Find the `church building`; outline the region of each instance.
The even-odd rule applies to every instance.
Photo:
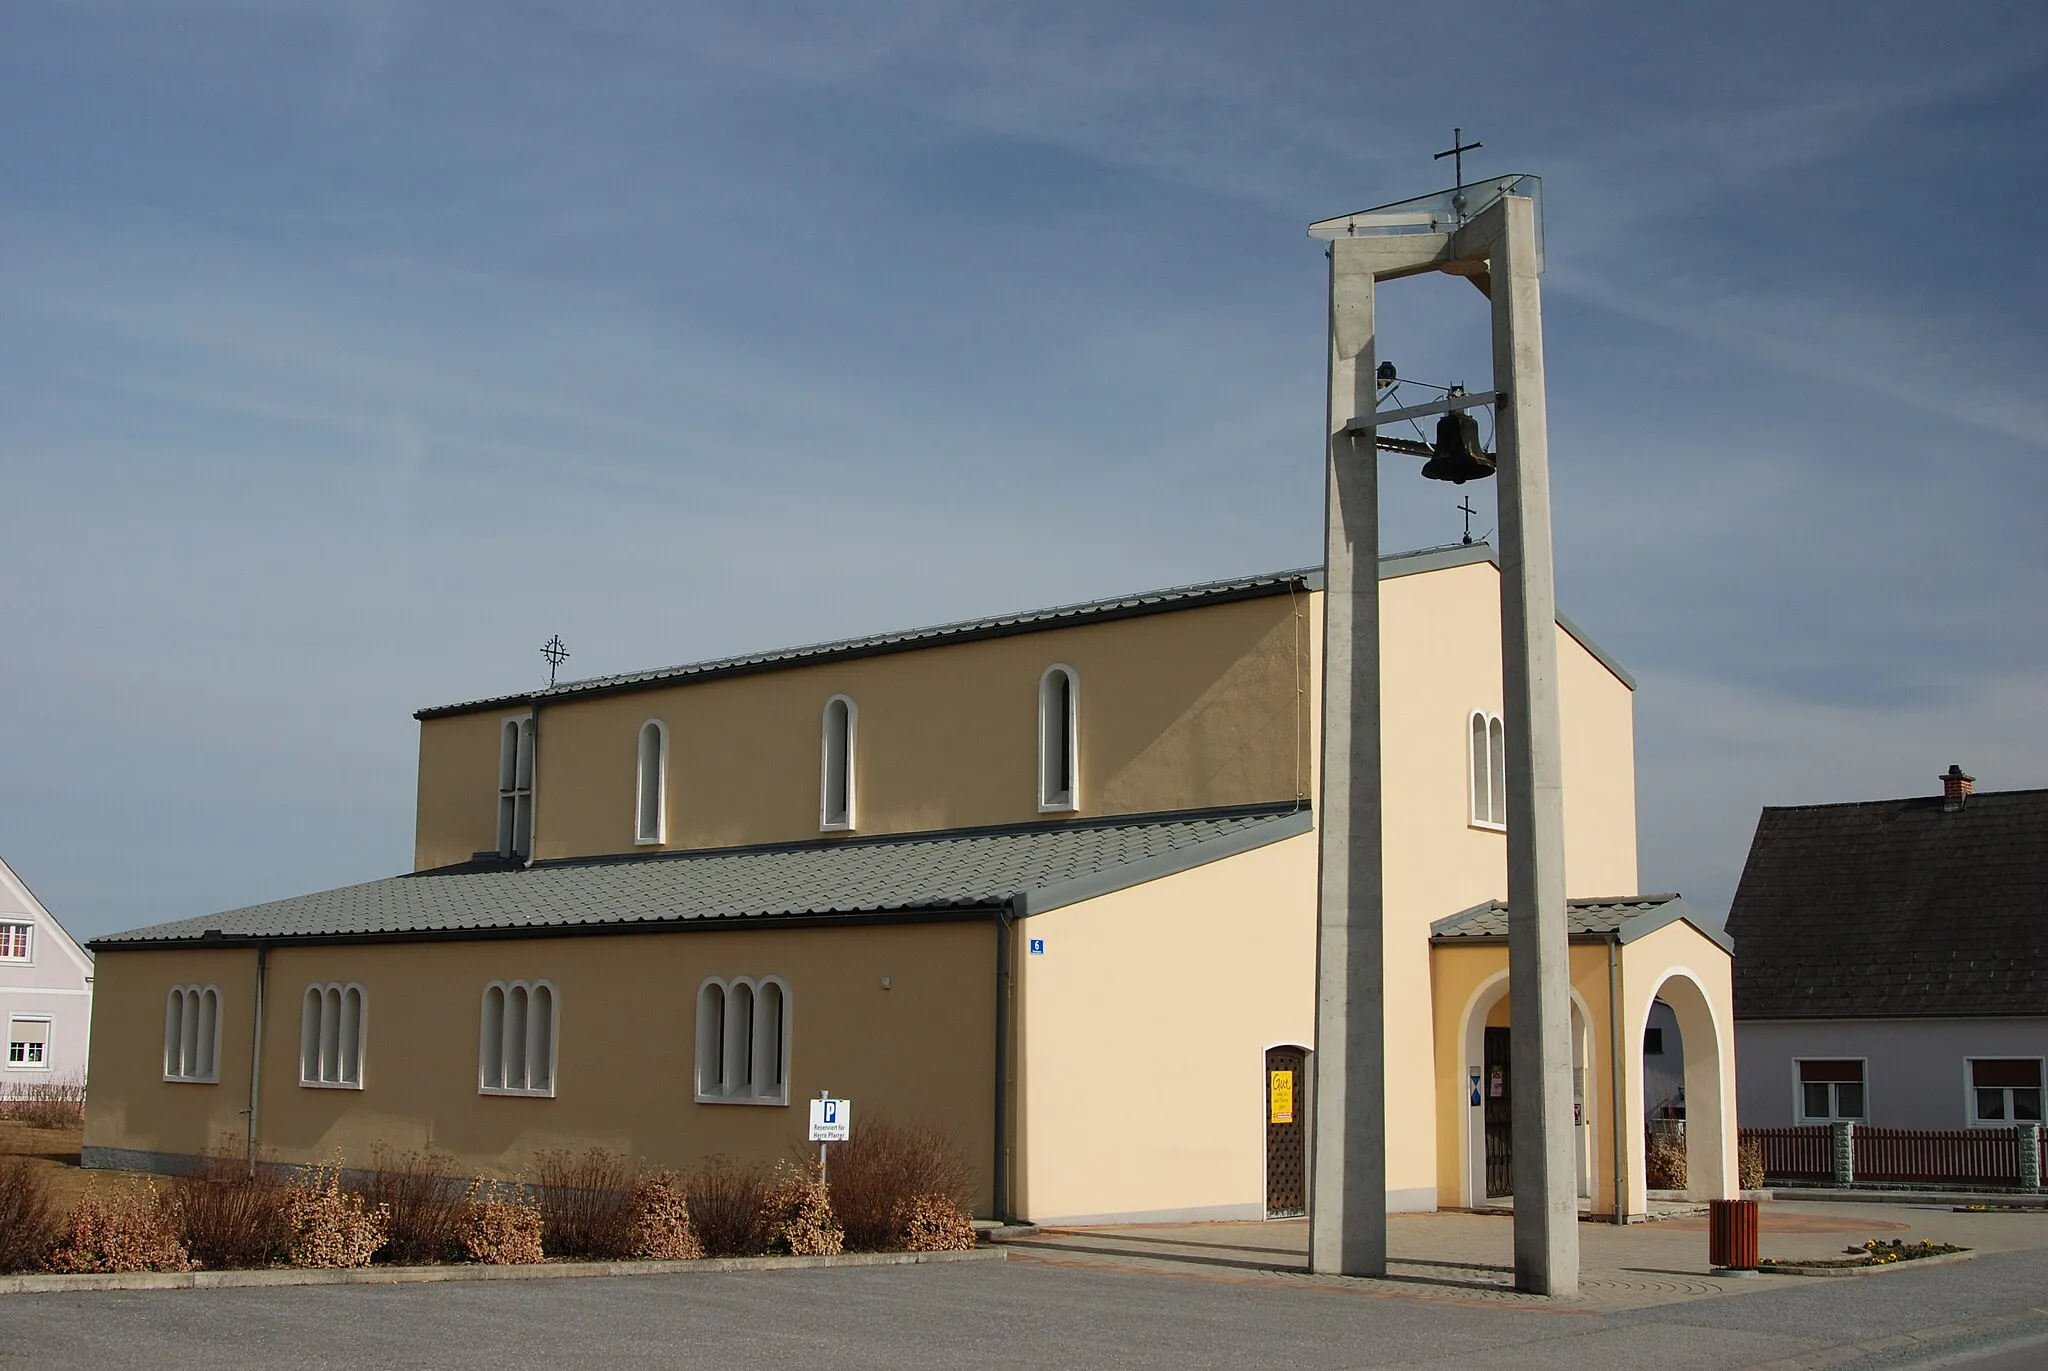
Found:
[[[421,710],[414,870],[390,878],[98,939],[85,1163],[170,1172],[219,1147],[302,1163],[432,1146],[463,1172],[517,1173],[542,1148],[605,1146],[657,1165],[790,1156],[820,1091],[851,1100],[853,1114],[943,1123],[976,1164],[978,1214],[1049,1223],[1256,1219],[1304,1212],[1313,1132],[1321,573],[1305,569],[593,680]],[[1394,556],[1382,562],[1388,1169],[1393,1208],[1482,1207],[1512,1195],[1501,630],[1495,554],[1482,544]],[[1576,628],[1557,624],[1581,1205],[1601,1215],[1644,1213],[1645,1029],[1680,1037],[1691,1192],[1733,1194],[1735,1104],[1729,949],[1673,896],[1638,890],[1632,678]]]

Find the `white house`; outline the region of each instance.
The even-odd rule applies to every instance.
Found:
[[[93,973],[93,959],[42,905],[4,860],[0,860],[0,1020],[6,1027],[6,1052],[0,1063],[0,1098],[12,1094],[28,1083],[84,1079],[87,1067]]]

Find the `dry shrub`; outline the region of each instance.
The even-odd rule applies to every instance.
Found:
[[[185,1249],[201,1266],[217,1269],[261,1266],[287,1258],[293,1230],[287,1211],[293,1190],[283,1169],[267,1161],[254,1164],[230,1154],[226,1144],[204,1158],[200,1172],[173,1179],[168,1206]]]
[[[433,1150],[408,1152],[395,1158],[382,1146],[372,1152],[372,1166],[346,1182],[344,1187],[360,1195],[366,1207],[382,1207],[389,1215],[389,1238],[378,1256],[384,1261],[399,1264],[427,1264],[462,1258],[461,1230],[467,1196],[462,1182],[454,1178],[455,1157]]]
[[[81,1129],[84,1120],[85,1084],[82,1076],[74,1075],[53,1080],[20,1082],[10,1085],[5,1096],[0,1098],[0,1117],[40,1129]]]
[[[895,1250],[906,1243],[905,1217],[921,1197],[942,1197],[962,1208],[970,1198],[974,1175],[964,1150],[945,1127],[927,1122],[900,1124],[870,1113],[855,1122],[847,1142],[831,1146],[828,1172],[832,1213],[844,1228],[847,1246],[855,1250]]]
[[[844,1233],[833,1216],[828,1187],[814,1165],[800,1167],[787,1162],[778,1163],[763,1207],[763,1234],[769,1252],[797,1255],[836,1255],[844,1250]]]
[[[85,1198],[70,1214],[64,1239],[47,1261],[49,1270],[66,1273],[114,1273],[148,1271],[186,1271],[194,1265],[179,1238],[175,1204],[151,1188],[146,1194],[125,1193]]]
[[[1653,1190],[1684,1190],[1687,1185],[1687,1170],[1685,1148],[1682,1140],[1668,1133],[1654,1132],[1647,1139],[1645,1164],[1646,1188]]]
[[[977,1245],[972,1221],[951,1198],[941,1195],[916,1196],[899,1212],[897,1225],[904,1250],[917,1252],[969,1250]]]
[[[1738,1187],[1743,1190],[1758,1190],[1764,1187],[1764,1161],[1761,1143],[1754,1139],[1738,1144]]]
[[[633,1221],[630,1230],[629,1256],[638,1259],[667,1260],[693,1260],[704,1256],[704,1249],[692,1226],[683,1185],[673,1173],[662,1171],[643,1176],[637,1180],[632,1193]]]
[[[765,1248],[764,1213],[769,1187],[767,1175],[760,1165],[740,1165],[725,1157],[713,1156],[683,1180],[688,1215],[704,1253],[713,1256],[759,1255]]]
[[[0,1274],[40,1270],[63,1237],[66,1229],[58,1214],[47,1173],[29,1157],[20,1155],[0,1156]]]
[[[543,1261],[541,1209],[523,1185],[509,1182],[497,1182],[480,1177],[472,1181],[466,1193],[459,1237],[469,1259],[484,1264],[535,1264]]]
[[[567,1150],[544,1151],[536,1157],[534,1179],[543,1225],[543,1243],[550,1255],[598,1260],[620,1259],[632,1255],[636,1210],[633,1202],[637,1168],[624,1155],[594,1147],[578,1155]]]
[[[317,1166],[299,1175],[290,1187],[284,1212],[290,1233],[286,1255],[292,1266],[329,1268],[366,1266],[389,1237],[390,1212],[384,1205],[368,1206],[361,1195],[342,1189],[338,1166]]]

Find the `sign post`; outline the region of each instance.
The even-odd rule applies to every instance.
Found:
[[[824,1090],[819,1098],[810,1102],[808,1139],[819,1144],[820,1182],[826,1179],[827,1147],[831,1142],[846,1142],[850,1134],[850,1100],[831,1098],[829,1090]]]

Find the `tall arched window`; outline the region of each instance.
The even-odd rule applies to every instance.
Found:
[[[1504,724],[1499,716],[1476,710],[1469,717],[1470,791],[1470,822],[1475,826],[1504,830],[1506,824]]]
[[[366,997],[362,985],[332,983],[309,985],[302,1004],[301,1085],[319,1087],[362,1088],[362,1062]]]
[[[535,732],[533,716],[527,715],[504,720],[501,727],[499,782],[498,848],[501,856],[509,858],[530,857],[533,819],[533,788]]]
[[[666,807],[667,737],[665,724],[658,720],[649,720],[642,725],[638,736],[636,799],[636,843],[651,845],[666,842]]]
[[[1039,808],[1041,812],[1069,812],[1079,809],[1077,677],[1071,666],[1053,665],[1042,674],[1039,689],[1038,727],[1039,739]]]
[[[852,830],[855,826],[855,757],[857,742],[857,707],[850,697],[837,694],[827,702],[823,714],[821,748],[821,830]]]
[[[548,981],[491,982],[483,995],[480,1030],[479,1091],[486,1094],[553,1095],[555,1086],[554,1067],[558,1040],[557,993]]]
[[[696,1098],[701,1103],[788,1104],[790,998],[788,987],[780,976],[709,978],[699,986],[696,1049]]]
[[[221,997],[217,986],[186,985],[172,988],[167,994],[165,1022],[164,1079],[171,1081],[214,1083],[218,1078],[218,1037]]]

